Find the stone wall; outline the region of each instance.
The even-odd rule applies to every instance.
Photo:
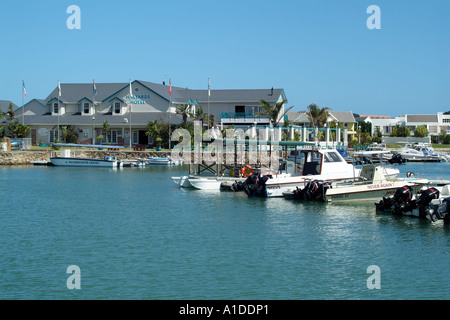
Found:
[[[159,157],[166,157],[170,155],[170,152],[166,151],[128,151],[120,150],[122,151],[92,150],[83,151],[75,150],[76,151],[71,150],[71,156],[76,157],[91,158],[102,159],[106,156],[115,156],[121,160],[134,160],[138,158]],[[0,152],[0,165],[30,165],[32,161],[49,161],[51,156],[60,156],[60,151],[47,150],[45,151],[22,151],[4,152]]]

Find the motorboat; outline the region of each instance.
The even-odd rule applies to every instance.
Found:
[[[327,181],[328,183],[337,182],[352,182],[358,180],[362,171],[362,163],[355,161],[351,163],[346,162],[340,153],[333,149],[305,149],[304,163],[301,174],[288,174],[273,176],[267,176],[269,178],[257,177],[257,183],[253,184],[251,180],[244,187],[248,196],[275,197],[282,197],[293,192],[300,188],[304,188],[310,181]],[[364,151],[362,152],[354,153],[352,157],[365,157],[367,164],[373,164],[373,156],[384,152],[381,151]],[[391,179],[397,177],[400,173],[399,169],[386,167],[382,166],[382,172],[383,176]]]
[[[168,166],[175,165],[179,165],[183,164],[183,161],[178,159],[173,159],[173,158],[169,156],[170,157],[163,157],[165,158],[157,157],[149,157],[146,162],[150,165],[170,165]]]
[[[257,185],[252,185],[246,186],[246,192],[248,196],[275,197],[283,197],[283,193],[287,192],[291,192],[298,187],[304,187],[310,180],[325,180],[329,181],[344,180],[351,180],[359,176],[360,170],[355,165],[346,162],[340,153],[334,149],[324,149],[316,148],[314,149],[304,149],[300,151],[305,155],[303,157],[304,161],[300,173],[289,173],[273,175],[267,175],[268,179],[261,177],[257,180]]]
[[[116,157],[110,156],[105,156],[104,159],[88,158],[64,157],[50,157],[50,161],[53,166],[78,167],[107,167],[111,168],[118,167],[120,163]]]
[[[406,186],[417,192],[424,186],[428,184],[430,180],[411,177],[403,178],[391,178],[387,175],[382,164],[365,164],[362,168],[360,175],[351,181],[332,181],[334,182],[312,180],[302,189],[298,188],[290,192],[284,192],[285,198],[290,199],[314,201],[333,202],[350,202],[373,201],[381,198],[390,196],[395,193],[398,188]]]
[[[439,162],[446,161],[446,158],[440,155],[435,153],[434,149],[431,146],[423,144],[416,144],[412,145],[406,144],[396,153],[400,154],[402,158],[409,162]]]
[[[65,149],[60,151],[60,156],[54,156],[50,157],[50,161],[51,165],[55,166],[74,167],[105,167],[112,168],[119,167],[122,163],[114,156],[106,156],[101,159],[95,158],[73,157],[71,155],[71,149]],[[99,146],[91,145],[62,144],[54,144],[58,146],[80,147],[78,146],[96,148]],[[119,148],[116,146],[102,146],[108,148]]]
[[[444,220],[445,223],[450,223],[450,184],[440,185],[424,187],[415,194],[412,188],[408,186],[404,186],[397,189],[394,195],[388,197],[384,197],[375,203],[377,213],[381,213],[388,212],[397,215],[403,215],[421,218],[425,218],[433,222]]]

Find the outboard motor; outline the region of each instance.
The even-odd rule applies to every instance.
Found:
[[[412,193],[413,195],[412,187],[408,186],[403,186],[405,187],[398,188],[396,192],[393,197],[393,212],[394,214],[398,214],[400,215],[405,212],[412,211],[415,207],[415,203],[412,199]]]
[[[450,222],[450,197],[449,197],[445,199],[444,199],[442,203],[438,208],[437,210],[431,211],[427,214],[426,218],[433,222],[435,222],[439,220],[440,219],[444,219],[445,224]]]
[[[241,191],[245,190],[246,186],[256,184],[259,179],[260,175],[260,174],[256,172],[252,174],[244,181],[236,181],[231,187],[233,191]]]
[[[244,190],[248,196],[265,197],[266,195],[266,182],[273,176],[269,175],[261,176],[257,173],[250,176],[249,176],[244,185]]]
[[[416,201],[416,205],[419,209],[419,217],[424,218],[426,218],[428,214],[427,210],[429,207],[430,202],[435,199],[439,199],[439,197],[440,193],[438,189],[434,188],[430,188],[428,189],[423,191],[420,196]]]
[[[326,201],[326,191],[331,188],[331,184],[328,182],[309,181],[306,185],[303,190],[298,188],[293,192],[293,199],[297,200],[318,201]]]
[[[401,155],[401,154],[396,153],[398,154],[395,154],[391,157],[392,158],[388,160],[388,163],[393,164],[401,164],[406,162],[406,158],[405,160]]]
[[[411,186],[403,186],[405,187],[398,188],[394,196],[387,198],[383,197],[381,201],[375,203],[377,211],[382,211],[391,210],[395,214],[401,214],[404,212],[412,211],[416,207],[415,203],[412,199],[412,194],[413,192]]]

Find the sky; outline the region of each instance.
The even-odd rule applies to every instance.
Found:
[[[207,89],[209,77],[212,89],[248,89],[283,88],[293,112],[304,110],[312,103],[338,111],[351,111],[355,113],[396,116],[404,114],[433,114],[450,110],[450,0],[294,0],[290,1],[242,0],[215,1],[197,0],[170,1],[136,0],[119,1],[111,0],[74,0],[12,1],[0,0],[0,100],[11,100],[18,105],[22,105],[22,80],[24,80],[28,97],[23,99],[25,103],[34,98],[45,99],[57,85],[58,79],[63,83],[107,83],[141,80],[159,83],[171,81],[172,85],[194,89]],[[66,21],[73,22],[73,11],[66,11],[71,4],[80,7],[80,29],[69,29]],[[374,11],[366,12],[370,5],[377,5],[380,11],[379,20],[373,20]],[[379,22],[380,29],[368,29],[367,20]]]

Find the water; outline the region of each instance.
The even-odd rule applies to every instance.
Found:
[[[258,299],[281,300],[320,299],[447,299],[449,292],[450,278],[446,271],[449,264],[450,226],[409,217],[397,217],[387,214],[376,214],[373,203],[350,205],[299,203],[282,199],[248,199],[244,193],[205,192],[178,188],[171,180],[171,176],[185,174],[186,168],[125,168],[121,170],[87,168],[21,167],[0,167],[0,299],[197,299]],[[448,178],[449,163],[433,164],[407,164],[399,166],[403,174],[409,171],[434,179]],[[66,271],[69,265],[78,265],[81,271],[81,290],[69,290],[66,283],[70,275]],[[370,290],[367,286],[367,267],[377,265],[381,273],[381,289]]]

